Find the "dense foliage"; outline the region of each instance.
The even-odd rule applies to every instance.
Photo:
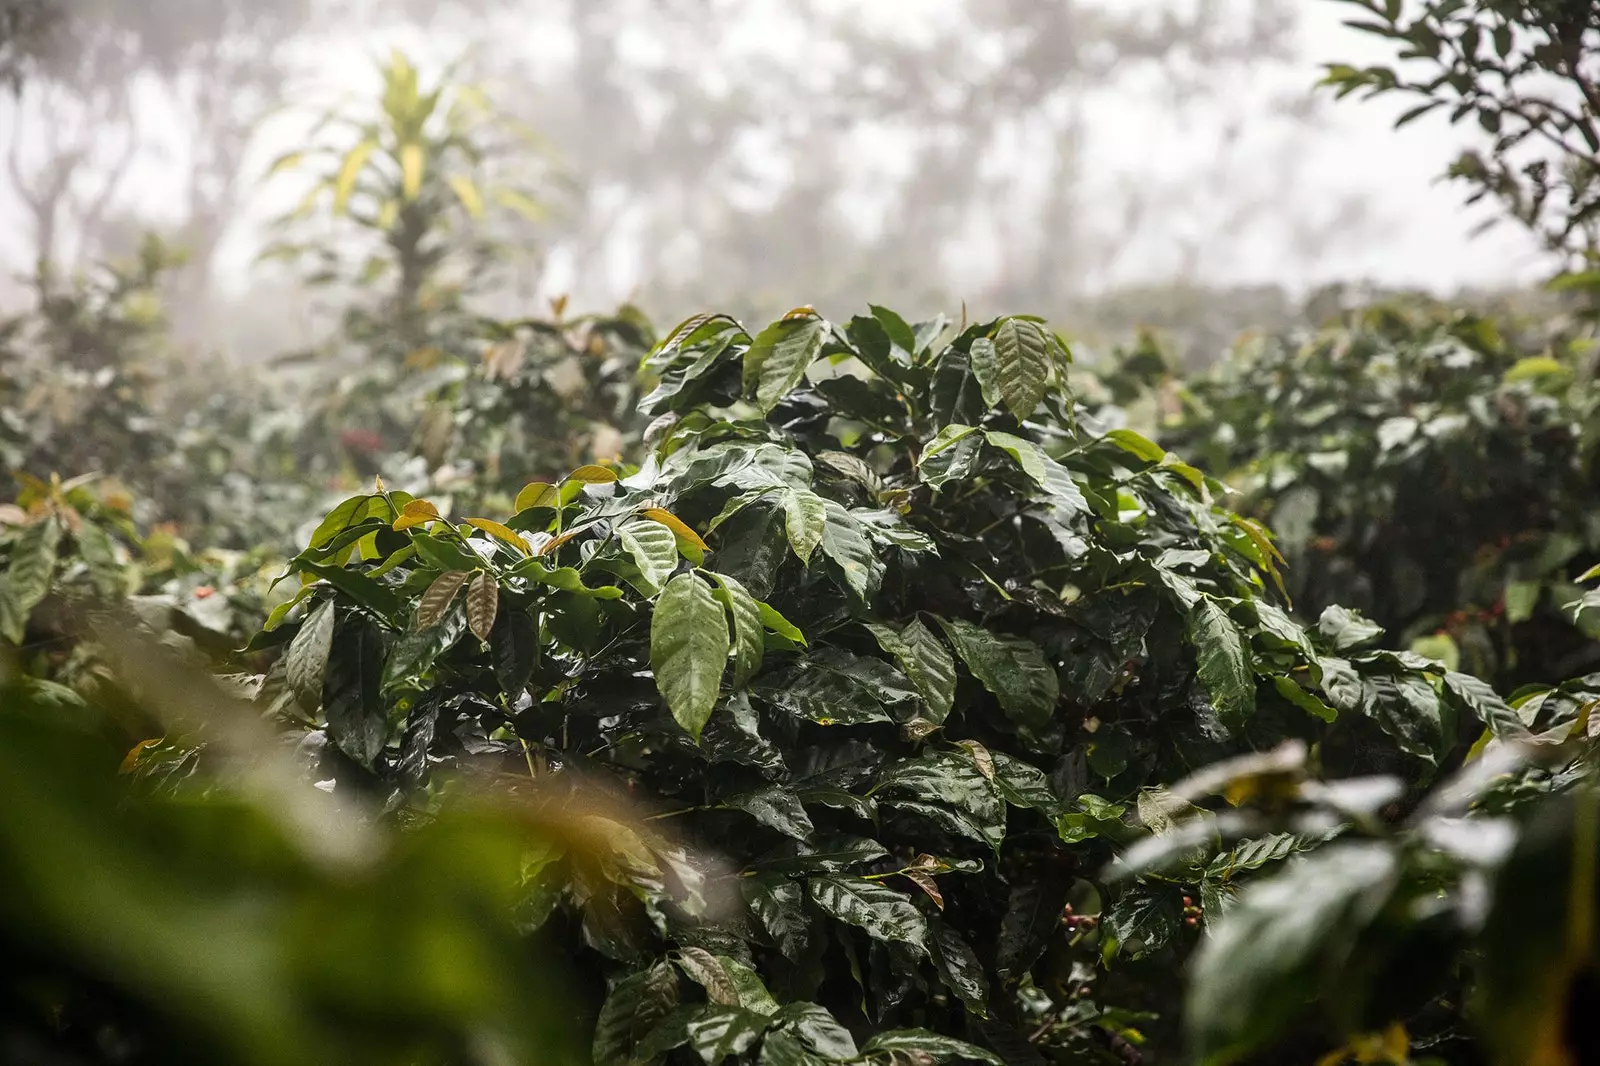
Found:
[[[595,871],[554,861],[529,874],[531,925],[607,980],[594,1046],[598,1062],[623,1064],[690,1046],[709,1062],[746,1051],[807,1063],[893,1050],[982,1059],[1024,1048],[1114,1062],[1141,1043],[1159,1057],[1180,1047],[1169,1006],[1200,915],[1221,910],[1242,880],[1297,848],[1251,842],[1190,880],[1107,885],[1099,873],[1118,848],[1165,829],[1180,812],[1162,788],[1212,760],[1293,739],[1318,745],[1330,774],[1383,769],[1422,782],[1479,732],[1471,718],[1522,728],[1482,683],[1415,655],[1364,651],[1377,627],[1336,608],[1308,631],[1283,612],[1276,551],[1264,529],[1213,504],[1219,485],[1129,430],[1093,435],[1075,426],[1064,345],[1033,319],[914,327],[881,308],[838,328],[804,307],[755,334],[723,315],[690,319],[651,356],[653,449],[639,468],[581,467],[557,483],[528,485],[507,518],[447,518],[432,502],[382,487],[332,510],[291,565],[303,587],[254,645],[286,648],[261,697],[332,741],[326,771],[339,785],[423,808],[438,772],[490,756],[505,774],[588,782],[634,798],[698,847],[682,854],[644,837],[634,863]],[[731,882],[699,867],[708,852],[734,867]]]
[[[1236,505],[1271,525],[1290,564],[1284,576],[1297,605],[1310,616],[1334,602],[1359,607],[1403,647],[1411,645],[1510,688],[1527,681],[1556,682],[1597,666],[1596,632],[1586,623],[1576,628],[1564,606],[1578,594],[1574,579],[1600,558],[1600,529],[1589,504],[1597,490],[1593,344],[1582,332],[1542,339],[1518,324],[1411,302],[1366,308],[1321,331],[1248,341],[1214,370],[1174,388],[1148,354],[1132,353],[1113,376],[1128,400],[1152,388],[1167,392],[1166,411],[1155,416],[1158,438],[1182,450],[1241,493]]]

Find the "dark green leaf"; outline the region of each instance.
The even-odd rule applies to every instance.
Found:
[[[955,665],[949,651],[920,620],[915,619],[898,631],[887,624],[867,624],[881,648],[895,658],[902,670],[917,688],[926,706],[926,718],[936,724],[944,723],[953,705],[956,683]]]
[[[1199,678],[1221,720],[1231,728],[1240,727],[1255,711],[1255,685],[1254,678],[1239,631],[1223,608],[1213,600],[1203,599],[1189,614],[1186,638],[1196,651]]]
[[[976,678],[995,696],[1001,707],[1012,720],[1028,728],[1041,729],[1050,721],[1059,697],[1059,684],[1054,670],[1038,646],[1023,638],[997,635],[965,620],[938,618],[939,622],[963,661]]]
[[[713,593],[727,609],[732,623],[733,638],[732,653],[734,661],[731,683],[734,688],[742,688],[759,670],[763,659],[764,641],[761,612],[757,603],[737,580],[726,575],[713,573],[712,577],[720,587]]]
[[[798,797],[792,789],[781,785],[770,785],[752,791],[739,794],[724,801],[724,805],[746,812],[762,824],[794,838],[804,840],[811,838],[814,828]]]
[[[314,713],[321,705],[323,694],[323,681],[333,641],[335,622],[335,610],[333,601],[325,600],[310,613],[290,644],[285,656],[285,679],[297,702],[309,713]]]
[[[601,1009],[595,1027],[592,1053],[595,1066],[631,1066],[644,1060],[637,1053],[640,1044],[649,1033],[679,1003],[679,981],[671,965],[662,959],[646,969],[630,975],[616,984]]]
[[[1037,324],[1017,318],[1008,318],[1001,323],[994,336],[998,391],[1006,406],[1019,422],[1030,418],[1045,394],[1051,369],[1047,339]]]
[[[879,1033],[873,1036],[863,1048],[864,1055],[884,1054],[897,1057],[904,1056],[919,1061],[931,1061],[936,1064],[960,1061],[987,1063],[991,1066],[1007,1066],[997,1054],[967,1042],[922,1029],[898,1029]]]
[[[780,319],[758,334],[744,356],[743,375],[745,391],[754,396],[763,413],[767,413],[796,386],[820,353],[829,326],[813,313]]]
[[[1364,646],[1383,634],[1383,627],[1364,618],[1357,612],[1336,605],[1326,608],[1319,619],[1317,631],[1335,651],[1344,652]]]
[[[861,928],[874,939],[908,944],[920,951],[927,951],[928,928],[926,919],[909,898],[879,882],[838,875],[810,878],[807,883],[809,894],[822,911],[848,924]]]
[[[388,734],[387,714],[381,692],[384,666],[384,640],[377,626],[360,615],[353,615],[335,633],[322,689],[322,704],[330,738],[350,757],[364,766],[371,766],[385,745]]]
[[[1321,975],[1340,969],[1349,946],[1387,900],[1395,875],[1395,857],[1384,845],[1364,843],[1331,847],[1302,859],[1271,879],[1254,884],[1215,926],[1195,959],[1186,1009],[1187,1024],[1198,1057],[1202,1063],[1233,1063],[1270,1044],[1317,1000]]]

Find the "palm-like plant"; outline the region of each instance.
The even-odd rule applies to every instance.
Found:
[[[515,156],[519,173],[527,173],[529,159],[539,154],[536,135],[495,111],[483,89],[454,79],[454,66],[426,90],[415,64],[397,50],[380,69],[383,93],[366,115],[336,110],[325,112],[312,130],[312,148],[291,150],[274,161],[268,178],[309,164],[319,168],[313,184],[297,207],[279,221],[292,232],[319,213],[335,222],[335,238],[277,242],[264,255],[319,259],[322,264],[310,280],[322,282],[348,278],[369,285],[390,278],[385,317],[400,358],[430,347],[425,313],[457,308],[464,278],[479,276],[484,263],[505,249],[490,242],[478,228],[491,211],[502,211],[531,223],[542,217],[545,209],[530,186],[497,179],[507,159]],[[344,267],[338,242],[350,225],[378,240],[354,275]],[[448,265],[464,253],[470,266],[455,281],[445,278]],[[317,143],[330,128],[348,136]]]

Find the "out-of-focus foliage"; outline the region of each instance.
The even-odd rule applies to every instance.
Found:
[[[21,475],[22,489],[15,504],[0,504],[0,639],[15,649],[15,662],[31,676],[50,679],[91,696],[104,678],[105,660],[99,645],[82,639],[91,622],[112,612],[147,633],[151,639],[181,650],[200,663],[224,663],[247,639],[265,612],[285,596],[271,593],[270,552],[194,551],[167,527],[142,535],[130,514],[132,503],[125,490],[96,482],[92,475],[64,483]]]
[[[1317,1063],[1424,1064],[1494,1063],[1498,1066],[1579,1066],[1600,1054],[1600,1029],[1596,1029],[1600,853],[1600,795],[1595,791],[1595,709],[1600,700],[1600,675],[1588,675],[1551,692],[1543,709],[1515,700],[1517,717],[1543,731],[1537,738],[1491,742],[1475,760],[1415,802],[1404,801],[1404,782],[1387,776],[1331,779],[1319,774],[1302,746],[1211,767],[1173,791],[1201,805],[1179,817],[1163,842],[1123,856],[1123,871],[1179,881],[1267,856],[1284,858],[1269,876],[1206,907],[1207,936],[1191,971],[1186,1010],[1196,1060],[1204,1065],[1310,1061],[1318,1048],[1337,1045]]]
[[[274,162],[270,174],[315,167],[314,183],[298,208],[280,221],[280,228],[305,230],[323,209],[341,226],[317,228],[312,236],[279,240],[262,254],[275,257],[309,257],[318,263],[313,283],[345,281],[388,289],[388,295],[372,309],[356,308],[350,314],[347,333],[382,361],[425,360],[438,350],[460,347],[459,330],[472,331],[473,322],[461,302],[469,286],[483,286],[499,250],[489,236],[506,228],[481,226],[491,211],[536,222],[545,212],[526,176],[536,162],[531,133],[495,112],[482,89],[446,78],[426,89],[415,66],[397,50],[382,71],[376,114],[367,118],[346,107],[324,113],[316,129],[334,131],[339,143],[292,149]],[[351,262],[352,248],[367,258],[358,265]]]
[[[1348,314],[1321,331],[1247,339],[1216,370],[1181,383],[1171,378],[1156,346],[1132,350],[1109,376],[1112,395],[1159,425],[1158,436],[1222,477],[1241,494],[1239,507],[1271,525],[1289,562],[1284,576],[1299,608],[1312,615],[1333,602],[1360,607],[1394,639],[1510,687],[1525,681],[1556,681],[1599,664],[1593,623],[1573,625],[1561,606],[1573,598],[1575,577],[1600,557],[1600,528],[1591,505],[1600,486],[1596,465],[1595,347],[1587,329],[1549,330],[1413,301],[1388,303]]]
[[[1450,166],[1449,176],[1470,188],[1469,203],[1494,198],[1506,214],[1535,232],[1573,274],[1566,283],[1600,289],[1600,8],[1588,0],[1427,0],[1414,4],[1393,0],[1341,0],[1363,11],[1345,25],[1394,41],[1401,67],[1332,65],[1324,81],[1341,95],[1364,90],[1367,96],[1397,94],[1417,101],[1396,120],[1401,126],[1436,111],[1447,113],[1452,124],[1471,118],[1493,139],[1488,154],[1468,149]]]
[[[121,654],[141,662],[90,703],[7,671],[0,693],[0,940],[0,1057],[18,1066],[77,1064],[236,1063],[269,1066],[324,1062],[419,1065],[584,1062],[570,1009],[565,958],[535,948],[514,918],[525,867],[555,854],[601,862],[629,832],[615,810],[535,791],[500,793],[491,806],[469,796],[440,797],[405,830],[311,786],[282,745],[224,690],[162,663],[160,650],[124,644]]]

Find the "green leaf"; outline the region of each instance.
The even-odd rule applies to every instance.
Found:
[[[856,725],[893,721],[887,708],[903,709],[905,717],[909,718],[919,695],[909,680],[884,660],[854,654],[828,646],[782,671],[765,673],[750,690],[768,704],[797,717],[824,725]]]
[[[428,628],[438,623],[443,617],[459,591],[471,575],[465,571],[456,570],[443,573],[432,582],[419,600],[413,627],[419,630]]]
[[[961,999],[968,1011],[980,1017],[988,1017],[989,984],[981,962],[971,947],[957,932],[941,922],[933,930],[932,947],[941,982]]]
[[[1063,812],[1064,807],[1044,772],[1022,760],[1000,752],[989,754],[994,766],[994,783],[1001,796],[1013,806],[1038,810],[1053,819]]]
[[[1183,913],[1178,894],[1171,886],[1136,885],[1119,898],[1102,920],[1104,931],[1119,942],[1119,946],[1129,958],[1141,958],[1159,951],[1173,941],[1181,928]]]
[[[936,724],[943,724],[953,705],[956,683],[955,663],[948,650],[921,621],[915,619],[898,631],[886,624],[868,623],[866,627],[873,635],[882,649],[893,657],[921,695],[927,709],[926,719]]]
[[[402,615],[403,604],[398,594],[393,590],[358,571],[306,561],[295,564],[303,569],[322,578],[360,605],[373,611],[386,620],[391,620]]]
[[[679,554],[677,537],[667,525],[648,519],[636,519],[618,528],[618,540],[635,561],[648,588],[652,592],[665,586],[678,566]]]
[[[500,611],[490,642],[494,673],[503,694],[512,702],[526,689],[539,662],[538,630],[534,619],[524,610]]]
[[[692,980],[704,988],[711,1003],[727,1006],[739,1006],[738,992],[719,958],[702,948],[690,946],[681,949],[677,959],[679,967]]]
[[[1317,631],[1335,651],[1344,652],[1364,646],[1382,635],[1384,631],[1382,627],[1363,617],[1358,612],[1333,604],[1324,610],[1318,621]]]
[[[727,615],[708,584],[693,573],[682,573],[671,579],[658,598],[652,620],[650,656],[657,687],[676,721],[697,741],[716,704],[721,679],[731,647]]]
[[[1383,730],[1391,736],[1402,750],[1434,764],[1446,753],[1448,742],[1438,694],[1425,679],[1410,674],[1391,676],[1367,676],[1362,678],[1367,711]]]
[[[926,954],[928,927],[926,919],[908,897],[879,882],[848,876],[833,875],[809,878],[806,885],[810,896],[823,912],[839,920],[862,929],[871,937],[880,941],[904,943]]]
[[[815,493],[807,489],[787,489],[781,497],[785,518],[785,528],[790,546],[803,565],[808,563],[813,552],[823,539],[826,525],[827,513],[825,501]]]
[[[763,414],[767,413],[796,386],[820,353],[827,331],[827,323],[814,313],[795,317],[787,317],[772,324],[758,334],[744,356],[743,379],[746,393],[752,393]]]
[[[841,1024],[824,1008],[815,1003],[795,1002],[784,1005],[773,1018],[774,1027],[786,1033],[791,1033],[810,1051],[827,1059],[838,1060],[854,1059],[858,1054],[857,1046],[849,1030]]]
[[[1196,652],[1199,679],[1223,723],[1230,728],[1238,728],[1255,712],[1255,685],[1253,673],[1238,629],[1221,606],[1211,599],[1204,599],[1189,613],[1186,636]]]
[[[1540,598],[1544,585],[1542,581],[1511,581],[1506,583],[1504,590],[1505,618],[1510,624],[1516,624],[1532,618]]]
[[[1307,691],[1291,678],[1284,675],[1274,675],[1272,680],[1278,693],[1297,707],[1326,722],[1334,722],[1338,716],[1338,712]]]
[[[814,826],[793,789],[780,785],[770,785],[731,797],[723,801],[724,806],[743,811],[762,824],[779,832],[799,840],[807,840],[813,835]]]
[[[1045,456],[1042,450],[1032,442],[1012,434],[995,431],[984,431],[989,444],[1009,454],[1026,474],[1042,487],[1047,487]]]
[[[731,684],[734,689],[742,688],[759,670],[763,660],[764,642],[762,619],[758,603],[739,582],[727,575],[713,572],[712,577],[720,587],[713,593],[729,612],[733,629],[733,654],[734,664]]]
[[[1166,450],[1159,445],[1133,430],[1124,428],[1110,431],[1105,435],[1105,439],[1119,448],[1149,462],[1159,463],[1165,458]]]
[[[750,1048],[766,1029],[767,1017],[738,1007],[712,1007],[705,1010],[687,1025],[688,1042],[708,1066],[715,1066],[728,1056],[741,1054]]]
[[[313,713],[321,706],[324,676],[328,662],[334,634],[335,612],[333,600],[326,600],[310,613],[290,644],[285,657],[285,679],[296,700],[306,712]]]
[[[114,599],[126,592],[126,579],[123,568],[118,562],[115,544],[107,531],[95,522],[85,520],[73,534],[80,557],[88,569],[96,594],[106,600]]]
[[[1049,723],[1059,698],[1059,683],[1055,671],[1037,645],[1023,638],[997,635],[967,621],[938,618],[939,622],[958,654],[977,679],[994,695],[1009,718],[1026,728],[1041,729]]]
[[[372,498],[371,494],[352,497],[342,502],[327,514],[311,535],[308,544],[309,548],[316,549],[324,547],[336,536],[350,527],[358,524],[367,517],[368,505]]]
[[[464,612],[450,609],[438,623],[423,629],[412,629],[394,642],[386,659],[382,684],[387,687],[420,678],[427,673],[438,659],[458,642],[466,628]]]
[[[1047,338],[1037,324],[1017,318],[1007,318],[1001,323],[994,336],[999,393],[1006,406],[1019,422],[1030,418],[1045,394],[1051,369]]]
[[[941,489],[952,480],[959,480],[970,475],[975,467],[981,451],[981,439],[975,426],[953,423],[943,427],[923,449],[918,461],[918,474],[921,479],[935,489]]]
[[[902,317],[892,310],[876,305],[868,304],[869,312],[883,328],[891,341],[905,352],[908,357],[916,356],[919,348],[914,330]]]
[[[33,609],[47,594],[54,574],[62,529],[55,517],[46,517],[25,528],[14,540],[3,588],[0,593],[5,598],[6,636],[12,643],[20,644],[24,638],[27,620]]]
[[[499,586],[497,578],[492,574],[480,571],[473,575],[467,590],[467,618],[469,630],[482,642],[487,642],[493,629],[499,607]]]
[[[1450,670],[1443,676],[1445,690],[1470,711],[1496,736],[1504,739],[1527,738],[1528,730],[1516,713],[1496,692],[1488,683],[1472,675]]]
[[[985,405],[992,409],[1000,405],[1003,401],[1000,385],[999,357],[993,340],[986,337],[980,337],[973,340],[968,355],[972,372],[979,384]]]
[[[760,1066],[827,1066],[826,1060],[810,1051],[797,1037],[785,1031],[768,1032],[762,1043],[759,1061]]]
[[[887,1055],[897,1060],[903,1057],[915,1061],[939,1064],[959,1061],[987,1063],[991,1066],[1006,1066],[1005,1062],[996,1054],[973,1044],[924,1029],[911,1028],[880,1032],[873,1036],[862,1049],[865,1056],[877,1054]]]
[[[876,790],[880,803],[913,813],[946,831],[980,842],[997,851],[1004,839],[1006,830],[1006,806],[997,789],[966,751],[927,751],[915,758],[893,764]]]
[[[794,644],[803,646],[807,643],[802,632],[767,603],[757,601],[757,606],[763,627]]]
[[[632,974],[617,983],[608,995],[596,1021],[592,1055],[595,1066],[631,1066],[639,1061],[638,1046],[650,1032],[679,1003],[679,980],[673,967],[662,959],[644,970]]]
[[[826,512],[826,523],[821,544],[823,552],[842,572],[846,584],[861,601],[870,603],[883,579],[885,567],[859,521],[841,505],[829,500],[825,502]]]
[[[1344,969],[1350,947],[1387,900],[1396,876],[1395,858],[1385,845],[1364,843],[1329,847],[1299,860],[1276,876],[1252,885],[1214,927],[1195,958],[1186,1009],[1187,1026],[1200,1063],[1232,1064],[1266,1047],[1293,1025],[1323,994],[1322,979]]]
[[[801,883],[777,875],[765,874],[740,880],[747,903],[782,955],[793,962],[798,962],[812,941],[812,922],[807,912]]]
[[[1365,696],[1361,684],[1361,679],[1351,664],[1346,659],[1329,656],[1319,656],[1316,663],[1320,677],[1319,684],[1331,705],[1340,712],[1356,714],[1363,713]]]
[[[430,567],[443,571],[461,570],[469,572],[482,566],[485,561],[473,552],[466,550],[453,541],[429,534],[415,533],[412,538],[412,544],[419,558]]]
[[[385,651],[383,637],[376,625],[360,615],[352,615],[341,631],[336,631],[323,684],[322,703],[330,740],[360,765],[371,767],[384,746],[388,731],[386,711],[381,693]]]

